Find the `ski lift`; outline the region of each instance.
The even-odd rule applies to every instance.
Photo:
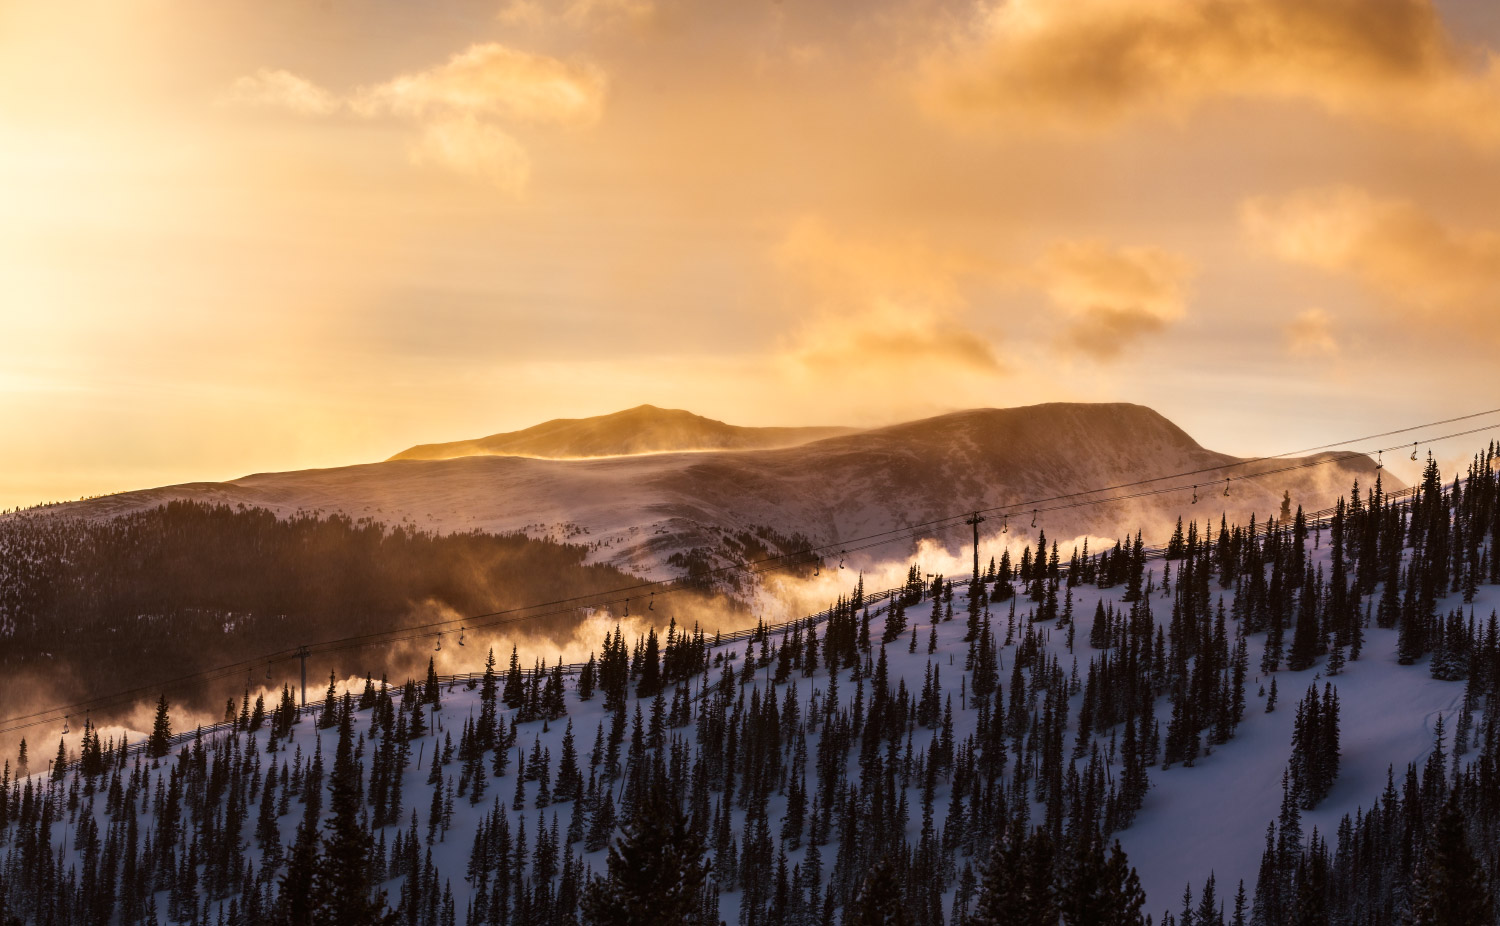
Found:
[[[1193,491],[1192,504],[1197,504],[1199,500],[1196,490],[1196,485],[1193,485]]]
[[[458,643],[461,646],[465,646],[465,629],[461,624],[460,637]]]
[[[1225,483],[1225,487],[1223,495],[1227,497],[1230,495],[1230,479],[1226,477]]]
[[[1415,441],[1413,444],[1413,449],[1410,458],[1413,461],[1417,461],[1418,458],[1417,453],[1417,449],[1418,445]]]
[[[436,634],[436,639],[434,649],[435,652],[441,650],[441,633]]]
[[[1001,533],[1008,533],[1008,514],[1003,515],[1002,529]]]
[[[648,611],[654,611],[654,602],[655,590],[651,594],[649,603],[648,604]]]
[[[847,554],[847,551],[841,550],[840,553],[840,558],[839,569],[845,569],[845,558]]]
[[[62,731],[62,734],[66,735],[71,732],[69,722],[69,718],[66,714],[64,724]]]
[[[1379,450],[1377,450],[1377,461],[1376,466],[1377,470],[1379,469],[1383,469],[1383,461],[1382,452]]]
[[[272,680],[272,673],[270,664],[268,663],[266,668],[265,677],[266,680]]]
[[[1034,509],[1033,515],[1033,519],[1031,523],[1031,527],[1036,527],[1037,518],[1038,510]]]
[[[820,576],[821,564],[821,559],[815,561],[815,577]]]
[[[624,599],[624,616],[629,618],[629,599],[628,597]]]

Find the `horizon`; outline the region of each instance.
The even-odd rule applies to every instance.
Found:
[[[412,445],[385,457],[293,469],[271,469],[244,473],[220,479],[193,478],[157,485],[139,485],[114,491],[101,492],[73,498],[59,498],[7,504],[0,496],[0,513],[22,511],[66,503],[192,483],[220,482],[227,483],[250,477],[307,470],[324,470],[395,462],[404,453],[424,447],[463,443],[522,432],[548,424],[609,418],[645,409],[661,412],[683,412],[694,417],[734,427],[777,428],[781,425],[758,425],[746,426],[701,415],[689,409],[665,407],[645,403],[595,416],[550,419],[510,431]],[[512,452],[483,452],[436,458],[432,462],[476,456],[502,456],[564,463],[688,453],[750,452],[779,449],[782,445],[731,450],[709,447],[697,447],[569,456]],[[1423,442],[1424,451],[1432,450],[1443,474],[1452,470],[1455,476],[1488,441],[1479,434],[1463,438],[1452,438],[1435,442]],[[990,406],[951,410],[930,415],[862,427],[833,424],[795,426],[791,427],[846,429],[849,434],[857,434],[890,426],[927,420],[972,411],[1009,411],[1051,405],[1087,405],[1133,404],[1160,415],[1155,409],[1120,401],[1076,402],[1043,401],[1029,405],[1006,408]],[[1357,434],[1310,447],[1231,454],[1242,459],[1340,451],[1363,452],[1355,445]],[[1426,459],[1411,462],[1394,453],[1384,464],[1387,471],[1406,485],[1416,485]],[[1221,453],[1226,451],[1205,444],[1189,431],[1187,437],[1205,449]],[[805,443],[815,443],[831,437],[817,437]],[[1471,438],[1477,441],[1473,446],[1463,442]],[[1172,425],[1181,426],[1161,415]],[[799,442],[784,446],[799,446]]]

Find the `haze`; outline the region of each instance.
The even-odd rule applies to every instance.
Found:
[[[905,0],[704,4],[680,0],[215,2],[112,0],[60,4],[0,0],[0,474],[0,508],[190,480],[383,459],[410,445],[462,439],[652,402],[744,425],[873,425],[960,408],[1057,400],[1138,402],[1157,409],[1213,449],[1233,453],[1275,452],[1491,406],[1500,310],[1500,20],[1485,0]]]

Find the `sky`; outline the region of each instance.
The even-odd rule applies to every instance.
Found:
[[[650,403],[748,425],[881,424],[963,408],[1057,401],[1131,401],[1154,407],[1216,451],[1271,454],[1500,405],[1500,7],[1486,0],[780,0],[717,4],[677,0],[70,0],[0,0],[0,508],[157,485],[380,460],[412,444],[465,438]]]

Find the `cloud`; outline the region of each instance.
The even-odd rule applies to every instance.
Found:
[[[1320,359],[1336,357],[1340,352],[1340,346],[1334,335],[1330,318],[1322,308],[1313,308],[1304,311],[1282,329],[1288,352],[1297,357]]]
[[[547,3],[536,0],[511,0],[500,12],[498,19],[509,24],[535,26],[556,21],[575,28],[594,27],[620,22],[645,23],[657,15],[657,7],[653,0],[569,0],[565,2]]]
[[[508,194],[520,196],[530,176],[530,158],[520,143],[499,124],[515,123],[584,126],[596,123],[602,114],[607,84],[604,72],[592,64],[527,53],[492,42],[472,45],[435,68],[405,73],[342,98],[286,70],[263,69],[235,81],[222,98],[227,103],[279,107],[305,115],[328,116],[345,109],[363,118],[397,118],[415,122],[418,135],[409,150],[414,163],[435,165],[482,180]]]
[[[1098,241],[1070,241],[1053,245],[1041,261],[1040,284],[1053,303],[1067,314],[1070,322],[1062,337],[1065,344],[1101,361],[1115,358],[1137,339],[1160,331],[1185,314],[1191,267],[1183,257],[1156,248],[1114,247]]]
[[[784,357],[810,371],[843,375],[852,370],[877,370],[883,377],[893,370],[932,366],[987,376],[1002,374],[1005,369],[990,340],[968,328],[963,317],[968,306],[966,284],[992,276],[995,268],[976,258],[936,249],[918,239],[884,240],[837,235],[818,221],[808,220],[798,223],[780,246],[778,258],[812,309],[784,347]]]
[[[590,64],[565,62],[555,58],[523,52],[494,43],[476,44],[435,68],[401,75],[384,83],[358,91],[352,103],[357,112],[370,115],[386,113],[416,118],[453,113],[537,123],[586,124],[596,121],[602,112],[606,83],[603,71]]]
[[[1301,191],[1286,196],[1253,198],[1242,204],[1241,219],[1251,238],[1283,260],[1355,278],[1366,287],[1387,297],[1404,315],[1414,311],[1427,316],[1471,320],[1500,336],[1500,233],[1487,229],[1453,227],[1408,201],[1380,198],[1358,188],[1342,186]]]
[[[483,179],[503,191],[518,196],[524,189],[530,175],[530,160],[524,148],[511,136],[497,127],[470,116],[457,116],[437,119],[423,125],[421,137],[412,147],[412,159],[419,164],[434,163],[454,171]]]
[[[942,108],[965,119],[995,120],[1011,127],[1038,122],[1084,129],[1149,113],[1181,116],[1212,100],[1222,98],[1298,100],[1312,102],[1331,112],[1442,129],[1487,145],[1500,144],[1500,58],[1470,52],[1450,36],[1432,0],[996,0],[981,8],[978,20],[929,63],[929,87]]]
[[[281,108],[305,115],[330,115],[342,107],[342,102],[336,95],[297,75],[285,70],[262,68],[253,74],[239,77],[221,97],[222,103]]]

